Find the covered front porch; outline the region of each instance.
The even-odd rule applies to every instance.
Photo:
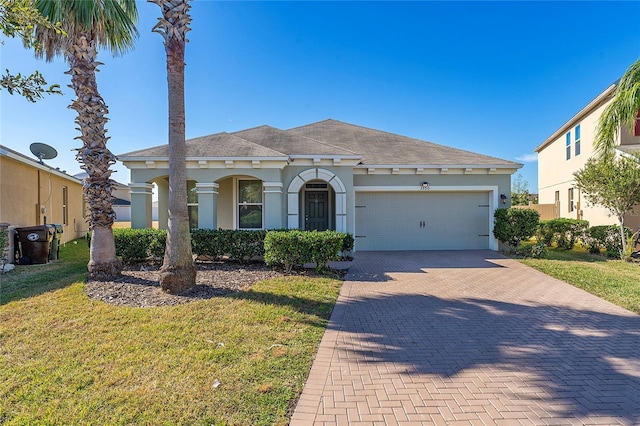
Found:
[[[243,171],[235,170],[224,173],[200,173],[190,172],[187,181],[187,199],[190,227],[194,229],[233,229],[242,230],[275,229],[334,230],[347,232],[347,194],[344,184],[335,174],[327,170],[313,168],[304,170],[289,178],[274,175],[273,170]],[[133,182],[129,185],[131,190],[131,228],[152,228],[152,201],[157,198],[158,208],[158,227],[165,230],[168,226],[169,180],[167,174],[150,177],[148,171],[137,173],[132,169],[132,177],[147,178],[144,182]]]

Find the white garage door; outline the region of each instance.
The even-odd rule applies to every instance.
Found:
[[[489,192],[437,192],[421,191],[419,192],[356,192],[356,225],[356,250],[441,250],[464,249],[489,249]]]

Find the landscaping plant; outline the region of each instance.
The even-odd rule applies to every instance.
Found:
[[[495,221],[493,233],[497,239],[508,246],[511,251],[518,253],[521,242],[530,238],[535,234],[539,220],[539,213],[531,209],[523,209],[510,208],[506,209],[497,209],[494,214]]]
[[[622,243],[622,247],[619,253],[620,257],[624,258],[627,251],[627,239],[625,235],[624,216],[628,213],[632,212],[635,206],[640,203],[640,158],[626,154],[615,157],[611,155],[607,155],[600,158],[590,158],[584,167],[574,174],[576,185],[582,192],[585,199],[592,204],[605,207],[618,221],[620,238]]]

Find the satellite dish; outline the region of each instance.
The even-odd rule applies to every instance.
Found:
[[[30,145],[30,149],[33,154],[39,159],[39,163],[43,165],[43,159],[52,159],[57,157],[57,151],[52,147],[48,145],[43,143],[35,142]]]

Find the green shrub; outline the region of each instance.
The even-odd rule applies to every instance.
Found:
[[[149,253],[151,257],[156,258],[164,258],[164,255],[166,247],[167,234],[167,230],[161,230],[153,230],[153,236],[150,241],[149,246]]]
[[[589,228],[588,233],[585,239],[585,243],[590,252],[595,253],[599,253],[601,249],[605,249],[605,255],[609,257],[616,258],[621,257],[622,245],[620,231],[620,227],[617,225],[599,225]],[[631,228],[625,227],[625,234],[627,238],[632,236]]]
[[[226,255],[231,260],[244,262],[255,257],[263,256],[264,252],[264,239],[267,231],[262,230],[228,230],[198,229],[191,232],[192,244],[192,249],[194,254],[212,257],[214,259],[219,259]]]
[[[584,220],[564,218],[557,218],[555,219],[540,222],[536,233],[538,241],[550,246],[555,242],[559,248],[568,250],[572,249],[578,241],[585,239],[588,229],[588,221]]]
[[[214,259],[219,259],[227,253],[226,244],[227,239],[224,238],[224,233],[218,230],[206,229],[195,229],[191,231],[192,250],[195,255],[208,256]]]
[[[221,230],[223,237],[226,241],[227,254],[230,260],[234,260],[243,262],[255,257],[264,255],[264,243],[266,231],[260,230]]]
[[[546,258],[547,254],[547,249],[545,244],[541,242],[537,242],[537,243],[523,247],[520,251],[520,254],[525,257],[537,259]]]
[[[495,221],[493,233],[498,240],[510,246],[511,250],[518,251],[521,241],[529,239],[535,234],[539,220],[539,213],[531,209],[523,209],[510,208],[506,209],[497,209],[494,214]]]
[[[548,220],[544,221],[540,221],[537,228],[536,233],[536,237],[537,241],[544,244],[549,247],[552,246],[554,239],[554,233],[553,229]]]
[[[124,262],[128,263],[145,261],[151,257],[158,258],[163,258],[166,241],[166,230],[150,229],[137,229],[121,228],[119,229],[113,229],[114,238],[117,256],[121,257]]]
[[[355,240],[352,234],[346,233],[339,233],[341,234],[343,239],[342,242],[341,253],[342,259],[349,259],[354,248]]]
[[[9,233],[8,229],[0,229],[0,258],[4,257],[4,252],[7,248],[9,243]]]
[[[264,259],[268,266],[283,265],[288,272],[295,266],[307,263],[315,263],[317,273],[325,268],[328,261],[337,259],[339,251],[344,247],[349,247],[348,239],[345,234],[333,231],[311,231],[290,230],[286,231],[268,231],[264,243]]]

